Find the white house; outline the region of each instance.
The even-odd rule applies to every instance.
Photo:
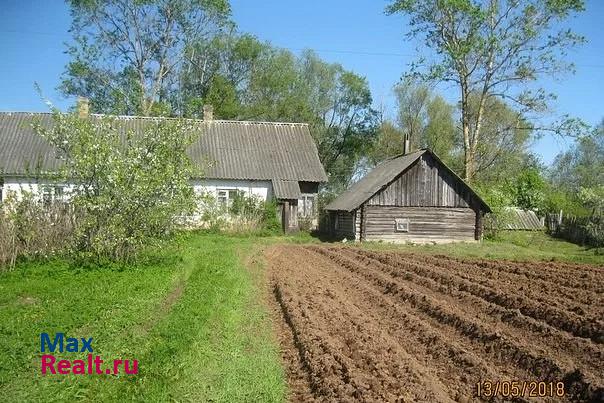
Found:
[[[191,178],[192,185],[197,193],[207,192],[214,195],[218,203],[228,204],[238,190],[248,195],[255,195],[264,200],[275,199],[280,207],[282,224],[285,231],[298,229],[298,218],[317,219],[317,196],[319,184],[328,180],[307,124],[289,123],[213,120],[211,108],[205,107],[204,119],[199,121],[203,128],[201,137],[189,147],[188,153],[194,163],[203,169],[204,177]],[[61,161],[57,158],[55,149],[44,139],[34,132],[32,124],[36,118],[44,125],[52,125],[52,114],[44,113],[0,112],[0,180],[1,200],[5,200],[11,191],[17,198],[25,191],[34,192],[45,202],[64,197],[69,192],[70,184],[56,184],[48,180],[48,174],[59,169]],[[130,116],[114,116],[128,130],[141,131],[147,123],[161,118]],[[103,115],[87,114],[86,103],[80,105],[80,115],[96,120]]]

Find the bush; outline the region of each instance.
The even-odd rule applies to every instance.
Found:
[[[110,117],[98,118],[80,118],[75,114],[64,114],[54,111],[52,128],[47,128],[39,124],[35,125],[36,131],[57,149],[64,163],[62,170],[55,175],[63,182],[75,184],[69,200],[78,216],[71,238],[70,251],[73,256],[87,260],[131,261],[140,251],[150,244],[170,236],[176,229],[178,222],[173,218],[190,214],[195,206],[194,195],[188,179],[193,176],[193,167],[185,151],[200,130],[188,121],[160,119],[147,121],[141,133],[128,130],[124,122]]]
[[[218,203],[213,193],[203,193],[199,198],[199,213],[197,216],[199,219],[198,226],[211,232],[246,233],[273,234],[280,231],[281,225],[277,216],[277,204],[273,201],[265,201],[255,195],[247,196],[243,191],[238,191],[230,206],[226,207]]]
[[[0,267],[13,267],[17,260],[21,258],[46,258],[52,255],[63,253],[67,250],[70,240],[74,232],[74,215],[69,206],[63,203],[54,203],[48,206],[43,206],[31,193],[23,192],[21,200],[10,194],[0,207]]]
[[[584,245],[598,248],[600,247],[604,247],[604,216],[598,216],[584,217],[565,217],[560,225],[555,232],[554,235],[580,245]]]

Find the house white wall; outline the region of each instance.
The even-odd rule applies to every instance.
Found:
[[[213,194],[216,196],[219,189],[230,190],[236,190],[243,191],[248,196],[254,195],[264,200],[270,200],[273,198],[272,181],[246,180],[214,179],[205,179],[203,180],[193,180],[192,184],[196,194],[208,193]]]
[[[192,185],[196,194],[208,193],[216,196],[218,190],[238,190],[243,192],[248,196],[254,195],[263,200],[271,200],[273,196],[272,181],[239,180],[219,179],[206,179],[204,180],[192,180]],[[7,177],[3,180],[1,200],[5,200],[11,192],[18,199],[22,199],[24,192],[29,192],[41,197],[42,188],[45,186],[56,186],[57,184],[53,182],[26,178]],[[73,185],[63,185],[64,190],[66,197]]]
[[[0,201],[6,200],[9,195],[12,195],[20,201],[25,193],[30,193],[34,195],[38,198],[42,198],[42,191],[44,187],[52,187],[60,186],[63,190],[63,199],[68,199],[69,195],[73,188],[73,185],[67,184],[63,184],[52,181],[41,179],[40,180],[27,178],[15,177],[5,177],[0,184],[1,190]]]

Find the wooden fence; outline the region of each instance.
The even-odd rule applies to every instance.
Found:
[[[604,247],[604,216],[579,217],[569,216],[564,216],[561,214],[547,214],[545,218],[546,228],[551,235],[565,239],[576,244],[597,247]]]

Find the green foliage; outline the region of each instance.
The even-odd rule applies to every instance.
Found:
[[[439,95],[434,95],[427,107],[427,123],[424,132],[423,138],[420,145],[424,148],[428,148],[435,152],[444,162],[452,168],[460,172],[457,168],[457,159],[455,155],[459,146],[459,140],[454,119],[454,107],[447,102]]]
[[[129,260],[136,256],[139,251],[156,241],[170,236],[176,229],[175,217],[191,213],[195,207],[194,195],[188,179],[193,176],[194,169],[186,153],[187,147],[201,131],[191,123],[179,120],[149,120],[141,135],[127,129],[123,121],[110,118],[82,119],[73,114],[62,114],[55,111],[53,115],[54,125],[50,128],[36,124],[35,130],[59,151],[64,163],[59,175],[64,183],[71,183],[70,201],[77,216],[72,243],[72,252],[85,259]]]
[[[533,84],[543,76],[558,76],[573,70],[573,66],[563,60],[568,50],[584,42],[584,38],[563,26],[564,21],[572,15],[584,11],[584,2],[577,0],[510,0],[488,1],[454,0],[430,1],[395,0],[386,8],[389,14],[399,13],[406,16],[409,28],[407,36],[421,41],[430,52],[429,59],[424,57],[412,65],[407,75],[427,81],[441,82],[458,87],[460,95],[461,125],[460,139],[463,147],[465,178],[470,181],[475,179],[480,158],[480,148],[493,141],[483,135],[485,115],[489,109],[489,103],[496,99],[512,102],[519,115],[544,112],[553,96],[542,89],[534,89]],[[581,132],[585,126],[572,119],[544,128],[562,135]]]
[[[507,103],[497,98],[489,98],[484,104],[485,109],[482,116],[480,137],[482,141],[476,145],[473,165],[475,181],[483,182],[498,183],[517,176],[526,168],[531,169],[536,163],[528,152],[529,146],[536,133],[530,128],[530,124],[523,118],[522,114],[516,111]],[[480,101],[478,94],[471,94],[468,103],[468,112],[471,120],[476,120]]]
[[[165,1],[153,0],[148,1],[126,0],[92,1],[73,0],[69,2],[71,7],[73,40],[66,49],[71,59],[62,78],[61,91],[67,95],[86,96],[92,100],[92,110],[96,112],[136,115],[162,115],[175,111],[174,105],[169,104],[170,94],[176,87],[185,66],[181,61],[186,49],[194,42],[206,40],[221,30],[230,26],[230,6],[228,0],[208,0],[200,1],[178,0]]]
[[[600,216],[604,215],[604,184],[603,184],[589,188],[581,187],[579,191],[578,197],[581,201],[585,207],[591,210],[592,215],[596,216]]]
[[[604,120],[594,131],[591,135],[578,139],[571,149],[558,155],[548,173],[551,184],[550,198],[547,202],[551,210],[556,212],[562,210],[567,214],[578,216],[586,216],[592,214],[601,214],[601,207],[604,196],[602,190],[604,186]]]
[[[213,193],[204,193],[199,198],[200,202],[199,209],[202,228],[215,233],[224,232],[245,234],[270,235],[279,233],[281,230],[281,226],[277,216],[277,205],[275,201],[265,201],[255,195],[248,196],[242,191],[237,191],[230,205],[226,206],[219,203]]]
[[[385,159],[402,153],[405,137],[409,138],[411,150],[419,148],[428,148],[432,150],[448,164],[452,164],[456,146],[456,130],[453,118],[454,108],[438,95],[434,95],[427,86],[408,78],[394,88],[397,101],[397,123],[386,121],[382,123],[370,154],[370,158],[374,164]]]
[[[550,171],[550,179],[556,186],[571,192],[577,193],[581,187],[588,188],[604,185],[604,121],[602,121],[591,135],[580,138],[571,149],[558,155],[556,158]]]
[[[19,199],[9,191],[5,199],[0,205],[0,271],[4,268],[13,268],[17,261],[21,259],[45,259],[64,251],[74,230],[74,219],[71,208],[66,204],[59,202],[46,206],[32,193],[26,189],[21,189],[21,194]]]
[[[523,170],[515,180],[509,185],[514,205],[526,210],[532,210],[543,213],[544,197],[544,191],[546,187],[546,184],[540,172],[536,167],[532,167]]]
[[[555,236],[562,238],[579,245],[586,245],[591,247],[600,248],[604,247],[604,216],[599,214],[595,215],[579,217],[568,216],[564,217],[561,223],[554,232]]]
[[[85,96],[91,99],[92,111],[114,114],[201,117],[202,104],[213,104],[216,118],[227,119],[306,122],[310,124],[312,134],[317,143],[320,158],[334,184],[347,184],[375,135],[376,117],[367,80],[335,64],[326,63],[309,50],[298,57],[291,52],[261,42],[251,35],[237,33],[229,23],[230,9],[227,1],[190,2],[185,0],[139,2],[131,0],[113,0],[109,2],[72,2],[73,30],[74,39],[67,50],[72,59],[66,69],[61,87],[63,94]]]
[[[482,185],[478,184],[473,187],[479,194],[484,201],[488,204],[492,211],[492,212],[486,215],[484,224],[485,234],[484,234],[487,239],[495,239],[499,234],[499,228],[504,227],[510,218],[510,212],[509,207],[513,205],[513,198],[508,190],[503,186]]]
[[[277,216],[278,207],[275,201],[267,202],[263,204],[262,214],[262,218],[263,228],[270,233],[276,234],[281,232],[281,225]]]
[[[551,213],[558,213],[562,211],[564,215],[569,214],[575,216],[583,216],[589,213],[587,209],[582,204],[578,199],[575,194],[571,194],[564,190],[549,184],[545,193],[544,206],[544,211]]]

